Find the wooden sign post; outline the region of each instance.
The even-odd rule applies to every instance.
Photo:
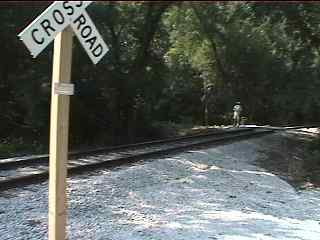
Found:
[[[54,40],[54,50],[52,80],[50,138],[49,177],[49,216],[48,232],[49,240],[66,240],[67,207],[66,185],[68,154],[69,111],[70,95],[73,95],[74,87],[70,84],[71,78],[72,55],[73,31],[94,64],[98,63],[107,52],[109,50],[90,18],[84,9],[93,1],[56,1],[51,5],[36,19],[25,29],[18,35],[35,58],[48,44]]]
[[[68,158],[68,141],[69,119],[69,104],[70,100],[68,95],[62,95],[58,93],[55,87],[52,87],[51,106],[50,139],[50,151],[49,166],[50,170],[49,183],[49,239],[55,240],[58,239],[66,239],[65,227],[67,218],[66,193],[67,162]],[[63,83],[70,83],[71,77],[72,51],[73,32],[72,32],[71,28],[67,28],[57,35],[54,41],[53,72],[52,75],[52,85]]]

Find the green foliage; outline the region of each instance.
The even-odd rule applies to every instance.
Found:
[[[23,155],[33,153],[37,153],[39,154],[45,152],[43,151],[47,151],[47,147],[45,147],[42,143],[35,141],[31,143],[30,142],[26,142],[22,137],[18,138],[7,138],[1,139],[0,144],[0,158],[4,158],[17,156],[17,152],[21,155]]]
[[[235,101],[240,100],[244,107],[244,115],[250,123],[273,124],[297,124],[318,122],[320,114],[320,89],[319,72],[320,58],[319,45],[320,41],[318,24],[320,16],[320,5],[313,3],[270,3],[246,2],[184,3],[168,2],[156,3],[140,2],[130,3],[108,2],[96,2],[87,9],[99,31],[110,48],[109,52],[97,66],[93,66],[77,39],[74,40],[72,78],[76,86],[76,94],[71,99],[70,143],[72,147],[83,144],[115,144],[140,140],[163,135],[159,122],[164,125],[179,124],[185,125],[204,124],[207,118],[209,124],[230,124],[230,114]],[[24,45],[19,41],[17,34],[47,7],[49,3],[31,3],[18,4],[13,2],[0,9],[1,30],[0,85],[0,133],[2,139],[16,139],[23,138],[24,143],[33,146],[34,141],[48,145],[52,60],[52,44],[36,59],[31,58]],[[4,152],[15,151],[11,145],[2,146]]]
[[[10,156],[11,154],[16,152],[17,150],[17,149],[16,145],[10,144],[5,144],[1,143],[0,146],[0,158]]]

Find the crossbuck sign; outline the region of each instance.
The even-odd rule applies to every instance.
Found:
[[[69,115],[69,109],[70,97],[74,92],[74,86],[71,82],[72,50],[74,32],[94,64],[98,63],[104,55],[108,52],[108,48],[87,13],[85,9],[92,1],[56,1],[50,6],[24,30],[18,35],[35,59],[54,39],[54,45],[51,100],[50,129],[49,179],[49,199],[48,240],[63,240],[67,239],[66,227],[67,223],[67,212],[66,181],[67,175],[68,153]]]
[[[52,42],[58,33],[64,30],[67,26],[71,26],[74,32],[85,50],[94,64],[97,64],[101,59],[109,50],[86,11],[86,7],[92,3],[92,1],[56,1],[50,6],[24,30],[18,35],[27,47],[34,58],[46,48],[48,44]]]

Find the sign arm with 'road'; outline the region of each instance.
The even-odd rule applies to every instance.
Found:
[[[109,50],[106,44],[100,35],[85,9],[93,2],[91,1],[56,1],[51,5],[25,29],[18,35],[24,43],[34,58],[38,56],[54,39],[59,32],[63,31],[66,27],[70,25],[87,53],[94,64],[97,64],[101,59]]]
[[[100,60],[106,53],[109,49],[105,43],[102,39],[100,35],[88,14],[86,12],[82,12],[75,20],[71,22],[71,25],[75,33],[83,47],[94,64],[95,64],[100,61]]]

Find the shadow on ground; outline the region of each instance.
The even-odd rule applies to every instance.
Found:
[[[318,137],[314,134],[310,134],[306,131],[302,130],[303,131],[294,131],[281,133],[282,137],[276,142],[273,140],[268,143],[270,149],[260,150],[260,156],[256,162],[256,165],[269,171],[281,178],[297,189],[314,188],[312,187],[320,188],[320,164],[315,162],[311,164],[311,160],[315,157],[310,150],[310,146],[314,140]]]

